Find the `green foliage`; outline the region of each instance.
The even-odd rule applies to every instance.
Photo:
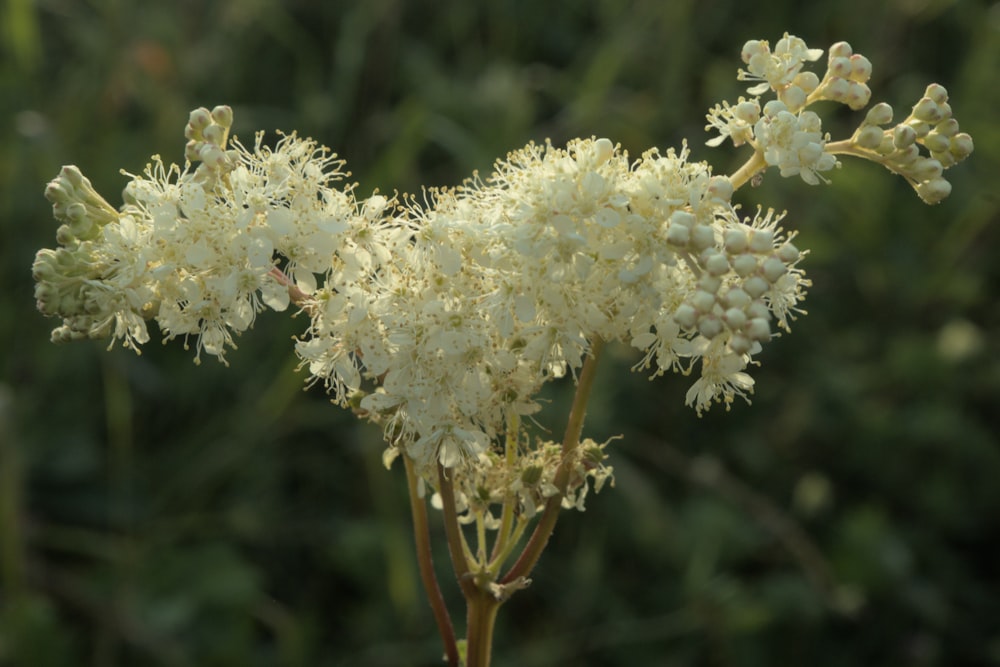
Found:
[[[104,194],[121,189],[120,167],[138,171],[152,152],[179,161],[188,109],[225,102],[235,107],[238,136],[258,128],[300,130],[346,156],[363,192],[455,183],[531,139],[609,136],[633,153],[689,138],[695,159],[708,158],[722,172],[740,163],[737,154],[704,148],[703,114],[711,104],[743,93],[734,77],[743,41],[794,32],[818,48],[844,38],[876,65],[871,89],[900,112],[932,80],[944,84],[977,152],[951,173],[952,198],[930,209],[904,183],[872,165],[847,162],[829,185],[813,188],[769,175],[759,189],[738,195],[748,208],[759,200],[786,205],[813,284],[805,316],[764,354],[754,405],[699,417],[683,406],[684,378],[653,381],[626,372],[635,359],[624,349],[601,372],[586,431],[597,440],[625,432],[610,449],[619,485],[587,500],[587,514],[564,516],[533,582],[499,617],[496,665],[560,665],[1000,665],[999,477],[1000,320],[996,306],[1000,151],[1000,13],[982,1],[774,2],[763,8],[731,0],[662,2],[275,2],[271,0],[153,3],[3,2],[0,116],[0,209],[2,382],[11,393],[0,413],[0,666],[130,665],[439,665],[440,645],[416,579],[403,474],[381,470],[379,436],[331,405],[318,390],[302,391],[289,344],[302,319],[263,318],[230,358],[231,367],[193,363],[181,346],[148,346],[142,357],[94,344],[50,345],[47,322],[33,311],[29,266],[35,249],[51,244],[56,227],[41,191],[63,163],[77,163]],[[550,391],[553,411],[569,400],[558,385]],[[443,550],[438,575],[450,587]]]

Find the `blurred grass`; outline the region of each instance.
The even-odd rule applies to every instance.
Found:
[[[613,448],[619,487],[589,499],[586,515],[565,515],[534,580],[501,614],[496,665],[946,665],[1000,665],[1000,513],[998,239],[1000,4],[967,0],[773,2],[763,6],[727,0],[466,3],[388,0],[319,3],[254,0],[156,2],[6,0],[0,4],[0,209],[2,381],[11,397],[0,406],[0,661],[10,667],[169,665],[439,665],[440,643],[414,577],[405,493],[399,471],[381,470],[378,436],[301,386],[288,342],[302,321],[263,317],[225,368],[208,363],[196,368],[181,346],[148,346],[142,357],[94,344],[51,346],[48,322],[34,312],[29,266],[35,249],[53,244],[55,224],[41,191],[63,163],[77,163],[112,202],[124,184],[119,168],[136,171],[153,152],[178,161],[187,112],[198,105],[233,104],[239,135],[279,128],[313,136],[346,157],[362,192],[452,184],[529,140],[608,135],[633,153],[690,139],[693,156],[731,170],[740,155],[702,146],[705,108],[744,93],[734,76],[742,42],[794,32],[816,47],[845,39],[874,62],[873,91],[902,114],[932,79],[947,85],[961,126],[976,139],[976,154],[953,172],[954,195],[938,207],[924,207],[904,183],[872,165],[846,163],[827,188],[769,178],[740,200],[787,208],[814,283],[805,316],[764,354],[754,404],[698,418],[682,405],[687,382],[674,376],[653,382],[625,372],[634,359],[625,349],[604,370],[587,427],[595,437],[626,434]],[[857,118],[840,114],[830,130],[842,134]],[[553,410],[565,403],[564,387],[552,387]]]

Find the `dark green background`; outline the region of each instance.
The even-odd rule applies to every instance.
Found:
[[[148,344],[142,356],[92,343],[53,346],[48,322],[34,311],[30,266],[36,248],[53,245],[56,225],[41,192],[63,163],[76,163],[116,206],[125,180],[117,170],[139,171],[152,153],[181,160],[186,113],[193,107],[232,104],[242,138],[259,129],[298,129],[346,156],[363,193],[452,184],[529,140],[608,135],[633,153],[689,139],[694,157],[731,171],[747,153],[704,147],[704,111],[746,92],[734,78],[743,41],[793,32],[817,48],[845,39],[874,62],[873,99],[892,103],[901,119],[931,80],[947,86],[960,125],[977,141],[973,158],[949,173],[954,194],[940,206],[925,207],[903,181],[872,165],[846,161],[829,186],[811,187],[769,174],[762,187],[738,194],[743,203],[787,208],[814,285],[804,318],[762,354],[755,403],[698,417],[682,403],[690,379],[672,376],[652,382],[626,371],[636,358],[617,348],[603,368],[587,428],[597,438],[625,434],[612,448],[618,488],[589,499],[586,514],[565,514],[530,587],[503,608],[496,638],[497,667],[568,665],[770,666],[1000,666],[1000,311],[998,301],[1000,130],[1000,4],[969,0],[750,2],[731,0],[616,2],[369,0],[362,2],[4,0],[0,5],[0,286],[0,666],[20,667],[435,665],[442,650],[415,575],[402,473],[381,469],[379,436],[301,385],[289,339],[305,322],[269,313],[241,340],[228,369],[209,360],[198,368],[180,345]],[[860,116],[831,109],[828,124],[836,139],[848,133]],[[566,385],[550,391],[554,414],[566,405]],[[450,600],[459,602],[440,551],[439,565]],[[947,346],[948,332],[965,332],[965,351]]]

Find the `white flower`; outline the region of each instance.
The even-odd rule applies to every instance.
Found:
[[[742,50],[741,56],[748,70],[739,70],[738,79],[742,81],[761,81],[761,83],[749,88],[748,92],[753,95],[760,95],[770,89],[777,91],[791,84],[802,69],[804,63],[818,60],[824,52],[820,49],[809,49],[802,39],[785,33],[782,39],[778,41],[772,54],[768,41],[758,40],[747,41]]]
[[[746,100],[740,96],[737,105],[731,106],[725,101],[711,109],[706,117],[709,123],[705,128],[708,131],[714,129],[721,134],[707,141],[706,144],[713,147],[721,145],[728,136],[732,140],[734,146],[739,146],[754,139],[753,128],[760,117],[760,106],[757,98]]]
[[[827,171],[839,165],[835,156],[824,151],[827,137],[822,134],[820,117],[811,111],[801,111],[796,114],[790,112],[782,102],[774,100],[765,105],[763,116],[754,127],[754,135],[768,165],[777,166],[782,176],[800,175],[805,182],[814,185],[827,180],[817,172]]]

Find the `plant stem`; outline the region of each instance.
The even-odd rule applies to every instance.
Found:
[[[447,664],[451,667],[459,667],[459,658],[453,626],[441,591],[434,570],[429,531],[429,526],[425,501],[419,496],[417,476],[413,468],[412,460],[404,454],[403,457],[406,471],[411,509],[413,517],[414,531],[419,571],[440,634],[443,640]]]
[[[733,187],[734,191],[739,189],[755,175],[762,170],[767,168],[767,164],[761,151],[756,150],[748,161],[729,177]]]
[[[604,342],[598,338],[592,344],[590,353],[582,367],[562,444],[562,461],[556,473],[554,484],[560,492],[547,500],[542,516],[520,556],[512,568],[501,580],[501,584],[507,584],[529,575],[543,552],[554,529],[561,507],[561,503],[568,485],[572,462],[572,456],[579,442],[587,406],[596,375],[597,368]]]
[[[456,578],[466,599],[470,600],[478,591],[472,575],[466,555],[469,551],[467,546],[458,521],[455,502],[454,488],[446,468],[438,463],[439,483],[439,491],[442,503],[442,512],[449,551]]]
[[[502,565],[502,559],[497,559],[508,550],[508,540],[510,540],[515,508],[518,500],[512,496],[504,501],[501,517],[501,524],[497,532],[493,550],[490,557],[490,568],[495,574]],[[513,468],[517,458],[517,454],[520,420],[518,414],[514,414],[509,418],[508,429],[505,439],[505,457],[507,465]]]
[[[468,611],[468,623],[466,667],[490,667],[493,633],[498,610],[501,604],[489,591],[479,589],[473,598],[467,599]]]

